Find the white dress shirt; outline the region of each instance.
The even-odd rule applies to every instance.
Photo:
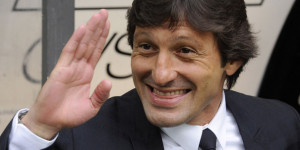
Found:
[[[226,102],[225,97],[223,91],[223,96],[221,104],[216,114],[210,123],[203,126],[200,126],[184,124],[174,127],[165,128],[161,128],[162,132],[161,132],[163,144],[165,150],[199,150],[199,145],[203,129],[209,128],[217,137],[216,150],[244,150],[243,142],[240,134],[238,128],[237,124],[231,112],[226,109]],[[9,150],[39,150],[48,147],[54,143],[58,136],[58,135],[51,141],[46,140],[39,137],[33,133],[21,123],[19,123],[19,115],[23,113],[28,111],[28,109],[21,109],[15,116],[12,123],[12,129],[9,138]]]

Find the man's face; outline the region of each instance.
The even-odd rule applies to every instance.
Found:
[[[186,26],[178,26],[175,30],[171,30],[166,27],[145,28],[137,27],[134,36],[133,50],[131,62],[132,72],[134,83],[142,102],[148,120],[155,125],[160,126],[173,126],[185,123],[202,125],[210,121],[218,109],[222,96],[222,91],[225,78],[225,68],[221,67],[221,57],[216,42],[212,33],[208,32],[197,32]]]

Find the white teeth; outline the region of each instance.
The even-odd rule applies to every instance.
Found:
[[[154,88],[153,91],[154,93],[160,95],[165,96],[169,96],[180,95],[185,93],[185,90],[179,90],[168,92],[163,92],[158,90]]]

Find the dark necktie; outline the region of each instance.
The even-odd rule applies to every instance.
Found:
[[[203,150],[216,150],[216,137],[214,133],[209,129],[208,128],[204,130],[203,131],[202,136],[201,138],[199,147]]]

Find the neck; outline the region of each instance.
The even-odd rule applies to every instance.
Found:
[[[200,111],[198,115],[195,117],[189,122],[186,124],[194,125],[198,125],[203,126],[207,124],[209,124],[216,114],[220,106],[222,99],[223,92],[221,90],[220,94],[217,95],[204,109]]]

